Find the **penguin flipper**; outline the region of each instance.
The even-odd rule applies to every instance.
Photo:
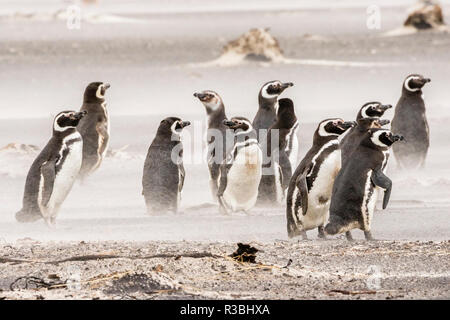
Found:
[[[46,207],[51,197],[53,190],[54,183],[56,175],[56,159],[52,160],[50,160],[45,162],[42,164],[40,169],[41,173],[41,179],[43,179],[42,202],[42,206]]]
[[[372,183],[376,186],[383,188],[385,190],[384,194],[383,203],[383,210],[387,207],[389,200],[392,188],[392,181],[381,171],[383,170],[377,170],[372,172],[371,179]]]
[[[229,168],[225,161],[220,167],[220,176],[219,180],[218,197],[222,197],[224,193],[227,186],[227,178],[228,170]]]
[[[286,190],[288,186],[292,176],[292,172],[291,161],[290,163],[289,158],[286,153],[287,152],[282,151],[280,152],[279,153],[279,163],[282,174],[282,183],[284,190]]]
[[[301,203],[302,211],[303,215],[306,215],[308,208],[308,189],[307,184],[306,177],[308,173],[309,172],[305,171],[300,175],[299,175],[296,181],[296,185],[300,192],[301,199]]]
[[[179,185],[178,191],[181,192],[183,188],[185,179],[185,170],[183,165],[181,163],[179,166],[178,164],[179,172],[179,182],[178,187]]]

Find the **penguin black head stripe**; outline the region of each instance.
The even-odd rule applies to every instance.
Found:
[[[234,117],[230,120],[224,120],[223,123],[232,130],[236,133],[248,133],[253,129],[251,124],[249,120],[243,117]]]
[[[219,109],[223,103],[221,98],[216,92],[209,90],[205,90],[205,91],[194,93],[194,97],[198,98],[202,103],[205,107],[208,113],[214,112],[215,111]]]
[[[278,80],[274,80],[266,83],[263,85],[260,91],[260,94],[263,98],[268,99],[275,99],[286,89],[293,86],[295,84],[291,83],[293,82],[283,83]]]
[[[403,90],[405,90],[409,92],[420,92],[422,88],[426,83],[431,82],[431,79],[423,77],[422,75],[418,74],[410,74],[405,80],[403,84]]]
[[[55,118],[53,127],[54,131],[58,132],[62,132],[68,130],[66,129],[76,128],[78,125],[80,121],[87,113],[87,111],[78,112],[74,111],[63,111],[58,114]]]
[[[317,130],[317,134],[323,137],[330,136],[338,136],[340,135],[350,128],[354,126],[355,126],[355,122],[351,121],[346,122],[343,120],[339,118],[336,118],[332,119],[327,119],[322,121],[319,125]]]
[[[357,116],[357,120],[362,119],[360,118],[377,117],[382,117],[386,110],[392,108],[392,105],[388,104],[384,105],[380,102],[374,102],[369,102],[363,105],[360,110]]]
[[[86,88],[84,94],[84,102],[93,102],[102,101],[106,98],[105,97],[106,90],[110,88],[110,84],[101,82],[91,82]]]
[[[160,125],[159,126],[157,135],[167,135],[169,138],[172,134],[174,135],[178,135],[181,133],[182,129],[190,125],[190,121],[183,121],[179,118],[175,117],[168,117],[161,121]]]
[[[403,136],[395,134],[393,134],[390,130],[384,129],[380,129],[376,128],[378,129],[371,129],[369,132],[369,137],[370,143],[366,140],[363,144],[371,146],[377,148],[381,148],[385,149],[390,147],[394,142],[404,140]]]

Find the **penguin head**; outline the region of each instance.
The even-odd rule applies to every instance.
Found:
[[[84,102],[93,102],[104,101],[105,99],[106,90],[110,88],[110,84],[109,83],[99,82],[91,82],[86,88],[84,94]]]
[[[419,74],[412,74],[408,76],[407,76],[403,84],[403,91],[410,92],[408,93],[420,92],[422,88],[426,83],[431,82],[431,78],[426,78]]]
[[[292,100],[288,98],[283,98],[278,101],[277,120],[277,121],[280,125],[280,127],[287,128],[292,128],[295,124],[297,122],[297,118],[295,114],[294,104]]]
[[[260,97],[264,98],[265,99],[275,99],[286,89],[295,85],[291,82],[283,83],[279,80],[275,80],[265,83],[260,90]]]
[[[363,144],[367,145],[367,142],[374,147],[377,148],[387,149],[388,148],[394,143],[398,141],[403,141],[404,137],[400,135],[394,134],[389,130],[385,129],[373,128],[375,129],[370,129],[369,133],[368,134],[369,141],[366,140],[368,139],[363,140]]]
[[[223,124],[232,130],[235,134],[237,133],[241,133],[245,134],[250,133],[253,129],[253,127],[251,123],[247,118],[241,117],[234,117],[230,120],[227,120],[227,119],[223,121]]]
[[[58,114],[54,119],[53,126],[53,130],[56,132],[63,132],[69,129],[73,129],[77,127],[80,121],[87,113],[87,111],[78,112],[74,111],[63,111]]]
[[[359,128],[363,130],[367,130],[371,128],[381,128],[381,127],[390,123],[390,121],[386,119],[380,119],[377,117],[368,117],[366,118],[362,118],[357,120],[357,124]]]
[[[392,108],[392,105],[388,104],[385,105],[380,102],[368,102],[362,106],[357,116],[357,120],[358,120],[362,118],[375,117],[377,118],[382,117],[386,110]]]
[[[175,117],[167,117],[161,121],[159,126],[157,135],[164,136],[174,137],[179,137],[182,130],[186,127],[190,125],[190,121],[183,121],[179,118]]]
[[[321,137],[332,137],[330,136],[338,137],[350,128],[355,126],[357,124],[353,121],[349,121],[345,122],[343,119],[337,118],[331,118],[333,119],[328,119],[321,121],[315,133]]]
[[[206,91],[198,92],[194,93],[193,95],[200,100],[205,107],[208,114],[214,112],[218,110],[223,106],[223,102],[221,98],[216,92],[209,90],[204,90]]]

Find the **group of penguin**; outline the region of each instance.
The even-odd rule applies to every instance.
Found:
[[[286,205],[287,230],[289,238],[300,236],[307,238],[306,231],[318,228],[320,238],[345,232],[348,240],[352,240],[351,229],[363,229],[367,241],[372,239],[371,224],[379,192],[384,191],[383,209],[387,207],[393,183],[385,174],[391,145],[399,167],[410,168],[423,167],[429,147],[429,131],[421,88],[431,80],[418,74],[411,74],[404,80],[400,99],[396,107],[390,130],[382,128],[391,122],[380,117],[393,106],[375,102],[366,103],[360,108],[355,121],[345,121],[339,117],[322,120],[314,133],[312,146],[297,166],[299,124],[292,99],[279,97],[285,90],[293,86],[291,82],[269,81],[260,88],[258,99],[259,107],[253,122],[242,116],[227,118],[222,98],[211,89],[193,94],[204,105],[207,116],[207,157],[211,192],[223,214],[241,211],[247,212],[257,205]],[[16,215],[18,222],[32,222],[43,218],[48,225],[53,225],[60,207],[77,179],[84,179],[100,167],[107,151],[109,139],[109,120],[105,99],[106,91],[111,85],[101,82],[93,82],[87,86],[81,111],[63,111],[54,118],[52,138],[33,163],[26,178],[23,207]],[[185,178],[183,159],[182,130],[191,123],[176,117],[169,117],[162,120],[147,153],[143,172],[142,191],[149,214],[178,211]]]

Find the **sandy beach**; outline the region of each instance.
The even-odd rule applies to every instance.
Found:
[[[449,164],[450,110],[449,106],[450,38],[448,33],[425,32],[406,36],[387,36],[383,34],[401,26],[411,1],[400,1],[395,7],[381,1],[381,30],[371,30],[366,27],[366,3],[341,2],[331,8],[328,2],[282,2],[274,9],[265,0],[260,8],[252,2],[238,10],[218,4],[203,8],[196,1],[189,11],[179,1],[165,11],[158,11],[138,0],[134,10],[120,6],[117,1],[83,9],[88,13],[101,13],[97,20],[81,21],[81,30],[68,30],[63,19],[47,19],[48,14],[65,7],[54,1],[47,1],[45,6],[27,8],[11,5],[0,10],[0,93],[0,299],[93,299],[180,299],[434,299],[449,298],[450,172]],[[258,106],[257,95],[262,84],[273,79],[293,82],[295,86],[282,94],[294,100],[299,123],[300,159],[311,146],[313,133],[319,121],[333,116],[353,120],[363,103],[374,100],[395,105],[400,96],[403,79],[410,73],[420,73],[433,80],[424,90],[431,140],[425,170],[410,172],[398,170],[393,156],[389,161],[388,175],[394,183],[389,208],[376,211],[372,229],[376,242],[365,242],[361,231],[354,231],[355,243],[349,243],[341,236],[319,241],[316,231],[309,231],[310,241],[287,240],[285,208],[256,208],[248,214],[220,215],[216,206],[201,206],[213,202],[208,187],[208,170],[202,158],[205,115],[204,108],[192,95],[196,90],[213,89],[222,95],[228,116],[240,115],[253,119]],[[83,184],[77,183],[61,208],[55,228],[50,229],[41,221],[31,224],[18,224],[13,215],[20,209],[26,175],[31,163],[50,138],[52,119],[62,109],[80,109],[84,87],[91,81],[106,81],[112,84],[107,99],[111,123],[111,151],[99,170]],[[186,178],[179,214],[165,216],[147,216],[141,190],[142,171],[146,153],[161,119],[174,115],[195,123],[184,135]],[[270,28],[270,33],[279,40],[284,56],[298,62],[276,64],[252,62],[226,67],[204,65],[220,56],[223,45],[254,27]],[[83,285],[35,290],[18,283],[14,291],[9,287],[18,277],[31,276],[60,284],[75,274],[79,274]],[[235,250],[237,242],[249,243],[262,251],[257,254],[258,265],[233,262],[227,256]],[[381,271],[381,285],[374,289],[368,288],[369,267]],[[37,146],[35,150],[1,149],[11,143]],[[77,256],[96,255],[88,261],[51,262]],[[444,17],[450,21],[450,2],[443,1]],[[36,12],[30,19],[16,12]],[[209,253],[203,257],[191,257],[192,253]],[[106,14],[122,18],[113,22]],[[384,118],[393,119],[391,109]]]

